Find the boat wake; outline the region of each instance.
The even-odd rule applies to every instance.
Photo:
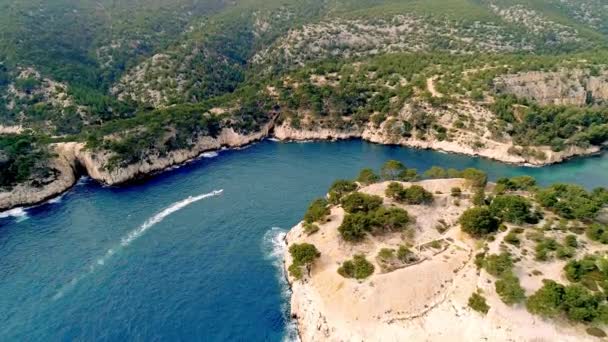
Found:
[[[222,194],[223,190],[216,190],[209,193],[196,196],[190,196],[183,200],[174,203],[145,221],[142,225],[122,237],[119,244],[112,248],[108,249],[106,253],[88,266],[85,272],[74,278],[67,284],[60,288],[60,290],[53,296],[53,300],[57,300],[64,296],[65,293],[74,287],[83,279],[87,276],[93,273],[100,267],[106,264],[107,261],[115,254],[122,249],[127,247],[141,236],[148,230],[165,219],[168,216],[186,207],[191,204],[206,198],[217,196]]]
[[[272,262],[277,271],[277,276],[281,290],[281,310],[283,317],[285,323],[286,321],[284,341],[287,342],[294,342],[299,341],[296,322],[291,318],[289,305],[291,294],[291,290],[287,281],[284,265],[284,256],[287,246],[285,241],[286,231],[278,227],[274,227],[266,232],[263,238],[263,250],[266,259]]]

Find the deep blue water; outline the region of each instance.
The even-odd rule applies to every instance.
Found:
[[[217,158],[200,160],[142,182],[123,187],[103,187],[91,181],[82,181],[58,201],[27,210],[25,216],[0,218],[0,341],[109,340],[129,340],[280,341],[290,331],[286,300],[286,291],[278,265],[277,250],[273,243],[282,232],[298,222],[310,199],[323,195],[334,179],[354,177],[362,167],[378,167],[388,159],[397,159],[412,167],[424,170],[433,165],[458,168],[477,167],[486,170],[492,178],[524,174],[534,175],[543,185],[559,181],[580,183],[587,187],[608,186],[608,154],[544,168],[520,168],[477,158],[369,144],[358,141],[331,143],[288,144],[264,142],[239,151],[222,151]],[[223,188],[223,194],[186,204],[188,197],[209,193]]]

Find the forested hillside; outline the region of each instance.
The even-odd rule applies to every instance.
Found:
[[[608,53],[608,5],[599,0],[338,0],[131,0],[123,1],[29,0],[17,1],[0,0],[0,132],[4,137],[2,166],[21,170],[18,177],[3,178],[0,185],[9,187],[39,173],[27,171],[43,168],[47,144],[69,141],[85,142],[88,148],[112,154],[110,168],[138,162],[150,155],[190,147],[202,136],[212,136],[226,127],[243,134],[253,132],[272,121],[295,130],[329,129],[339,131],[371,130],[389,140],[446,141],[488,149],[496,143],[511,147],[508,152],[541,161],[549,153],[603,145],[608,139],[608,72],[606,64]],[[39,147],[30,151],[38,159],[35,169],[4,148],[21,139]]]

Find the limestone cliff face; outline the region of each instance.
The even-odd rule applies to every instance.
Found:
[[[547,159],[541,160],[530,157],[516,155],[509,153],[509,149],[514,146],[509,142],[499,142],[486,137],[480,137],[464,135],[453,141],[439,140],[432,138],[427,138],[423,140],[412,137],[408,138],[387,134],[384,126],[376,127],[370,124],[363,129],[341,130],[324,128],[319,130],[299,129],[293,128],[286,122],[274,128],[274,136],[281,140],[326,140],[331,139],[336,140],[358,138],[374,143],[388,145],[395,145],[469,155],[482,157],[508,163],[532,166],[542,166],[562,162],[575,156],[598,153],[601,148],[596,146],[585,149],[578,147],[570,147],[560,152],[554,152],[548,147],[539,147],[538,150],[545,153]],[[475,147],[470,144],[475,138],[483,142],[483,147]]]
[[[299,129],[291,127],[289,123],[283,123],[283,124],[274,128],[274,135],[277,139],[284,140],[293,140],[297,141],[308,140],[340,140],[356,138],[362,138],[362,130],[352,130],[344,131],[327,128],[321,128],[312,130],[310,129]]]
[[[231,128],[224,128],[216,138],[206,136],[199,139],[192,148],[173,151],[164,156],[156,155],[150,155],[143,161],[109,171],[104,167],[111,156],[108,152],[91,151],[84,148],[84,144],[75,142],[53,144],[54,152],[57,156],[51,160],[50,166],[54,171],[54,176],[47,180],[44,185],[37,187],[27,184],[21,184],[15,187],[10,191],[0,192],[0,210],[5,210],[20,206],[34,205],[64,192],[73,186],[79,176],[79,169],[81,169],[93,179],[108,185],[113,185],[123,183],[133,179],[164,170],[169,167],[186,162],[198,156],[205,151],[217,150],[223,147],[240,147],[266,137],[272,124],[265,125],[259,132],[247,135],[239,134]]]
[[[500,92],[534,100],[543,105],[569,105],[582,106],[588,103],[599,103],[608,101],[608,72],[595,76],[590,75],[589,71],[581,70],[562,70],[555,72],[528,72],[502,76],[495,80],[495,89]]]
[[[258,132],[246,135],[237,133],[231,128],[224,128],[216,138],[205,136],[198,139],[192,148],[172,151],[165,155],[151,154],[143,161],[111,170],[104,168],[112,154],[107,152],[85,150],[84,144],[75,142],[54,144],[53,148],[56,155],[50,165],[54,172],[52,179],[46,180],[43,185],[37,187],[26,184],[18,185],[10,191],[0,192],[0,211],[18,206],[31,205],[42,202],[67,190],[75,183],[79,175],[77,170],[82,170],[93,179],[108,185],[114,185],[126,182],[136,178],[145,176],[188,161],[207,151],[217,150],[223,147],[233,148],[246,145],[269,136],[273,123],[271,121]],[[509,163],[538,166],[561,162],[574,156],[587,155],[599,152],[601,147],[593,147],[586,149],[571,147],[561,152],[553,152],[547,147],[538,148],[546,154],[547,159],[541,160],[510,154],[509,149],[513,145],[509,142],[498,142],[489,138],[463,135],[452,141],[440,140],[429,138],[422,140],[411,137],[407,138],[388,134],[384,126],[376,127],[370,124],[361,129],[341,130],[326,128],[312,129],[295,129],[285,122],[274,128],[273,135],[280,140],[335,140],[360,138],[372,143],[398,145],[416,148],[428,149],[483,157]],[[473,147],[470,142],[476,139],[483,141],[483,147]]]
[[[104,167],[111,156],[109,153],[85,151],[81,147],[76,154],[80,163],[86,170],[90,177],[101,182],[109,185],[113,185],[123,183],[138,177],[161,171],[171,166],[180,164],[195,158],[205,151],[217,150],[223,147],[240,147],[261,139],[267,136],[270,128],[270,124],[265,126],[258,132],[252,134],[246,135],[239,134],[231,128],[224,128],[216,138],[206,136],[202,137],[196,142],[192,148],[180,150],[172,151],[162,156],[155,154],[150,155],[144,160],[140,162],[111,170],[106,170]]]
[[[76,168],[75,143],[68,143],[64,144],[58,144],[53,147],[56,157],[52,159],[49,165],[54,174],[40,186],[34,186],[30,184],[19,184],[10,191],[4,192],[0,192],[0,210],[4,210],[19,206],[36,204],[44,201],[64,192],[74,185],[77,179]]]

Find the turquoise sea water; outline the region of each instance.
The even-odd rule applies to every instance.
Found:
[[[0,341],[108,340],[163,341],[195,340],[208,341],[279,341],[294,335],[287,313],[287,291],[280,269],[280,239],[284,231],[298,222],[310,200],[323,195],[334,179],[354,177],[362,167],[378,167],[388,159],[397,159],[412,167],[424,170],[433,165],[458,168],[477,167],[486,170],[492,178],[525,174],[534,175],[543,185],[561,181],[579,183],[587,187],[608,186],[608,155],[578,160],[544,168],[521,168],[477,158],[377,145],[356,141],[281,144],[267,141],[239,151],[223,151],[213,158],[205,158],[138,183],[122,187],[104,187],[85,179],[58,200],[35,208],[0,214]]]

